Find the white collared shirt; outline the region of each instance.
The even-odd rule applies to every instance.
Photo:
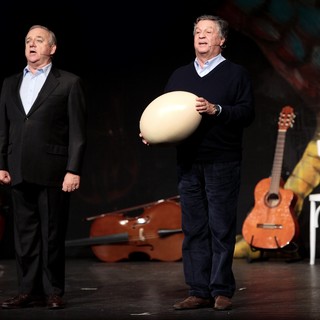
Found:
[[[197,58],[195,58],[194,65],[197,72],[200,77],[202,77],[206,75],[211,71],[219,64],[225,60],[225,58],[220,54],[205,62],[204,66],[202,69],[199,63]]]
[[[39,93],[51,69],[52,63],[51,63],[46,66],[42,68],[37,70],[34,74],[30,71],[28,66],[24,68],[23,74],[23,78],[20,89],[20,95],[25,112],[27,115]]]

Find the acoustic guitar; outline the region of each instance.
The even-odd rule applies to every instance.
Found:
[[[271,177],[263,179],[256,185],[254,192],[255,203],[253,208],[244,221],[242,229],[242,234],[244,239],[252,248],[261,249],[281,249],[294,242],[297,237],[299,232],[298,223],[293,210],[296,202],[296,196],[293,191],[283,188],[284,183],[281,177],[281,173],[285,143],[286,133],[288,128],[293,126],[295,116],[292,106],[284,106],[280,114],[278,125],[278,133],[275,154],[273,164]]]

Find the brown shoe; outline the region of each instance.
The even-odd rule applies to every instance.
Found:
[[[232,303],[230,298],[223,296],[216,296],[215,299],[214,309],[219,311],[228,310],[232,309]]]
[[[173,306],[173,308],[177,310],[192,309],[203,308],[212,306],[211,302],[209,298],[207,299],[199,297],[194,296],[190,296],[184,300],[180,302],[175,303]]]
[[[47,302],[47,308],[50,309],[61,309],[65,307],[65,304],[60,296],[54,294],[49,296],[48,295]]]
[[[31,307],[44,306],[44,300],[38,297],[35,297],[31,295],[27,294],[20,294],[16,296],[8,299],[3,302],[2,301],[1,308],[6,309],[13,309]]]

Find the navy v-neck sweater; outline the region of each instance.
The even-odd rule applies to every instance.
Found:
[[[175,70],[169,79],[164,92],[179,91],[187,91],[204,98],[212,103],[221,105],[222,111],[218,116],[214,115],[203,114],[201,122],[196,131],[189,137],[176,145],[177,151],[177,160],[179,164],[202,163],[222,162],[238,160],[242,160],[242,143],[243,129],[251,124],[254,118],[254,105],[251,80],[249,74],[245,68],[226,59],[216,67],[209,73],[203,77],[199,76],[196,71],[193,62]]]

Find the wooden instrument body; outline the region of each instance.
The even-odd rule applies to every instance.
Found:
[[[148,255],[151,260],[170,261],[179,261],[182,257],[182,246],[183,236],[181,228],[181,207],[176,201],[164,201],[146,208],[142,214],[134,217],[122,214],[107,214],[96,218],[93,222],[90,229],[90,234],[91,240],[102,236],[115,235],[124,235],[124,239],[107,244],[94,245],[91,247],[94,254],[101,260],[107,262],[114,262],[129,259],[131,254],[140,252]]]
[[[299,230],[297,220],[295,216],[293,208],[296,201],[296,196],[291,190],[283,189],[281,186],[278,191],[277,197],[273,197],[273,195],[269,193],[270,188],[271,178],[265,178],[256,185],[254,194],[255,198],[255,204],[252,210],[246,218],[243,225],[242,234],[245,240],[254,248],[267,249],[278,249],[286,246],[295,239],[298,235],[297,231]]]

